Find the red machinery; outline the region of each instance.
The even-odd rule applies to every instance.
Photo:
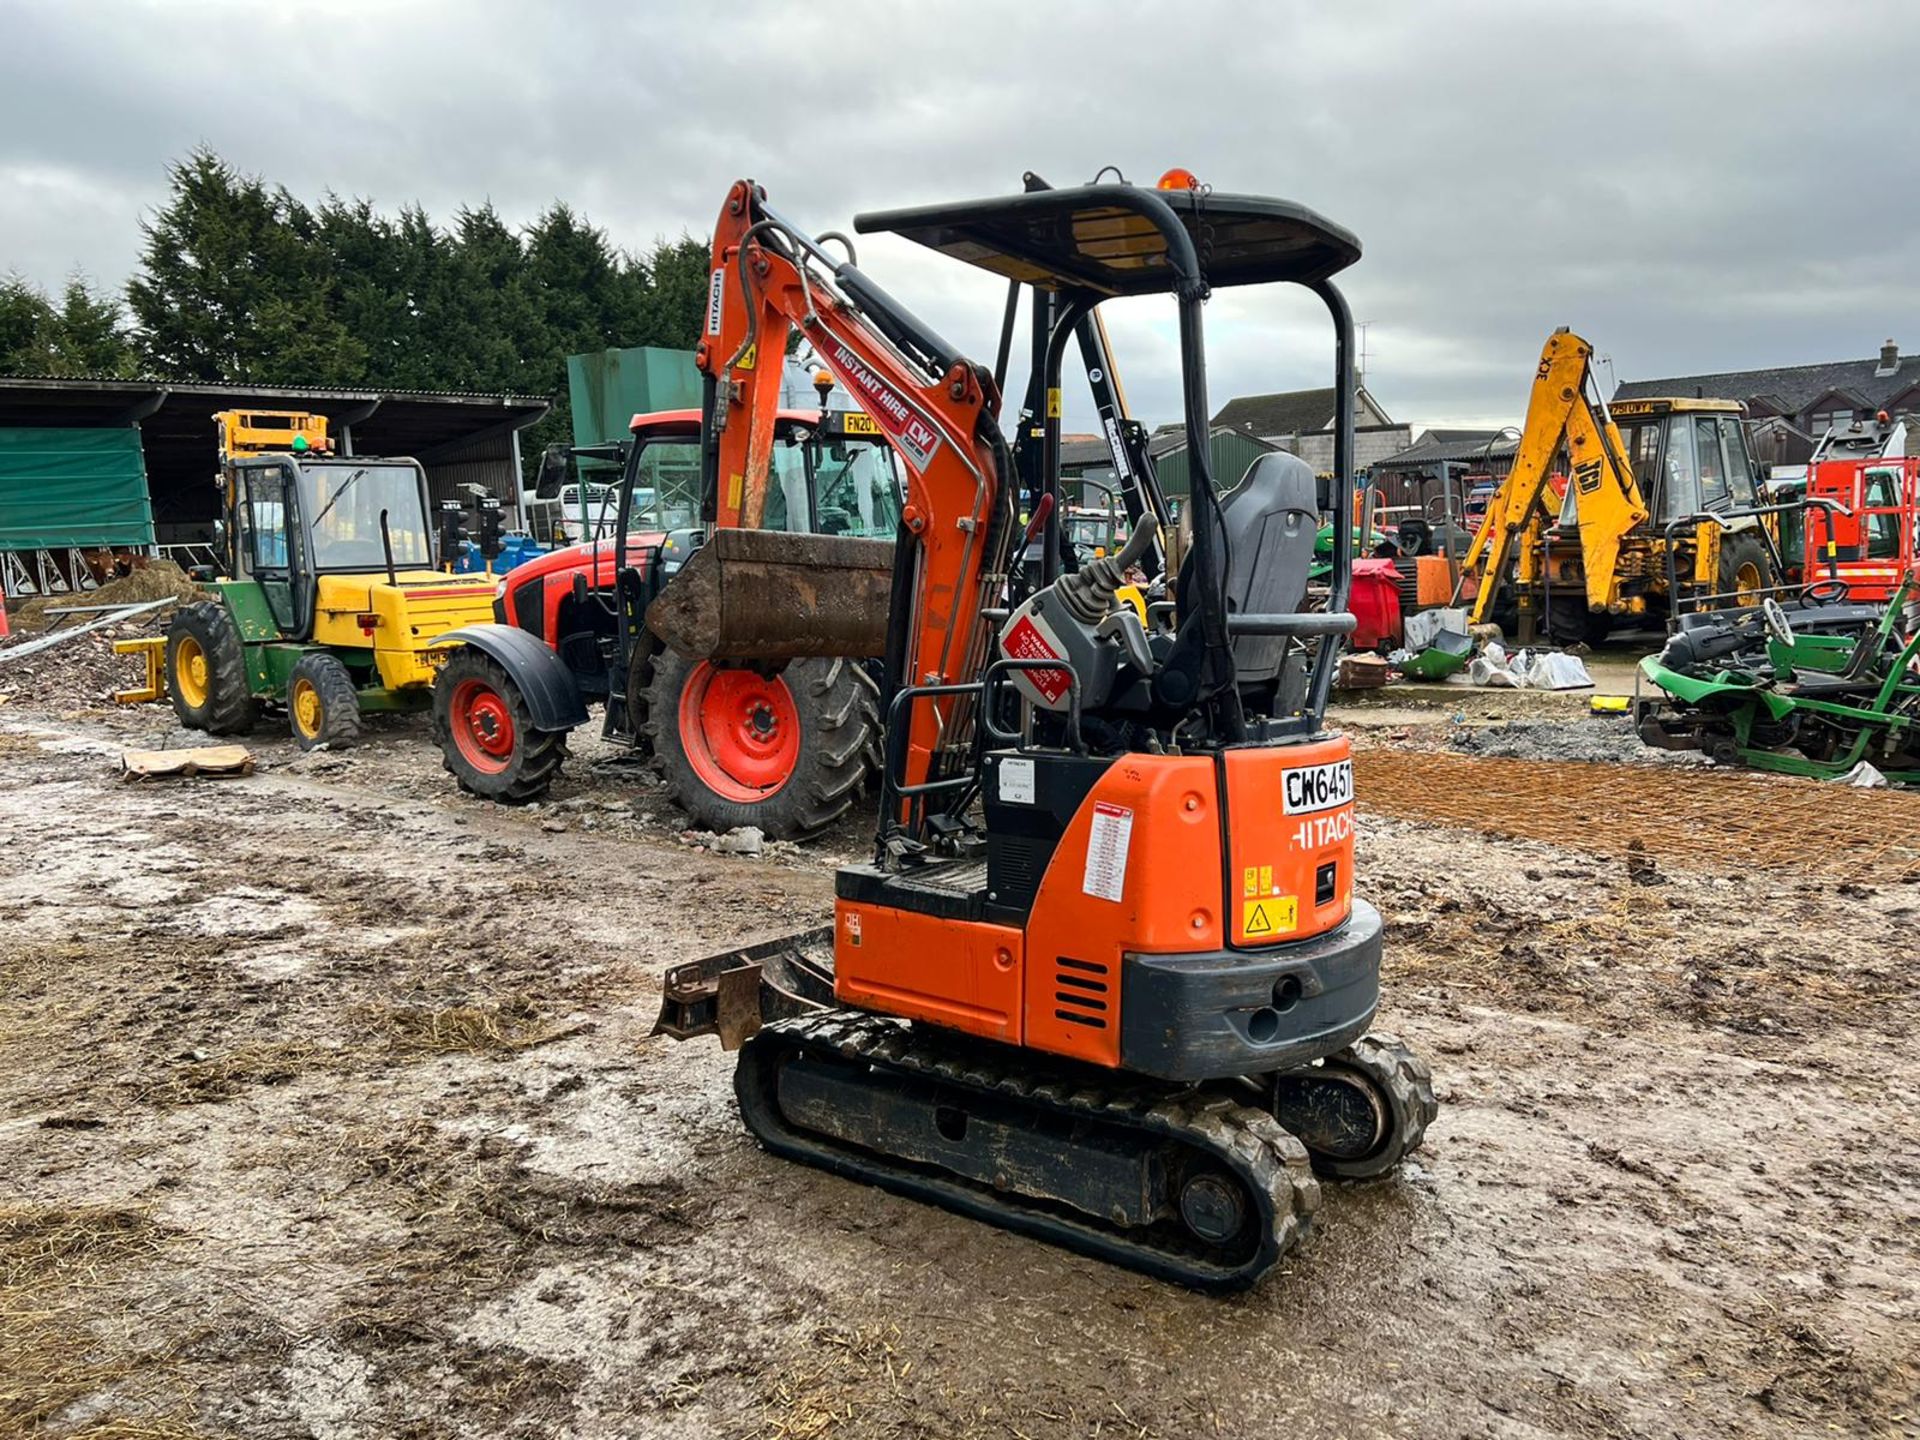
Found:
[[[1895,458],[1820,460],[1811,465],[1807,499],[1833,501],[1838,510],[1809,504],[1805,522],[1806,575],[1823,580],[1836,579],[1846,584],[1849,599],[1861,602],[1886,602],[1916,561],[1916,530],[1920,517],[1920,458]]]

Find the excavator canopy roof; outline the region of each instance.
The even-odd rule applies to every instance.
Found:
[[[894,232],[997,274],[1044,289],[1083,289],[1110,296],[1168,292],[1179,284],[1174,244],[1155,219],[1161,201],[1186,233],[1203,278],[1213,287],[1280,282],[1311,283],[1328,277],[1359,259],[1362,246],[1353,234],[1297,204],[1280,199],[1189,190],[1160,191],[1119,183],[1044,190],[992,199],[865,213],[854,218],[858,232]]]

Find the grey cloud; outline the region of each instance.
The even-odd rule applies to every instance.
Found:
[[[629,247],[708,226],[730,180],[751,173],[802,224],[843,228],[857,210],[1007,190],[1031,167],[1064,184],[1117,162],[1138,182],[1181,163],[1221,188],[1289,194],[1357,231],[1368,253],[1343,282],[1369,330],[1370,386],[1395,415],[1419,423],[1518,418],[1541,338],[1563,322],[1590,336],[1622,378],[1865,355],[1888,333],[1920,348],[1920,198],[1912,160],[1920,29],[1906,0],[1815,7],[1769,0],[1673,5],[1620,0],[1605,9],[1527,4],[982,3],[959,10],[889,4],[457,3],[451,0],[275,5],[209,0],[151,4],[0,0],[0,262],[51,286],[76,267],[115,284],[135,262],[138,216],[163,196],[163,165],[199,141],[308,197],[327,189],[424,206],[438,219],[487,198],[521,221],[557,197],[575,204]],[[1263,296],[1219,296],[1209,320],[1213,396],[1324,383],[1326,330],[1315,310]],[[998,282],[879,237],[862,245],[864,266],[963,346],[990,354],[999,316]],[[1114,318],[1134,406],[1150,421],[1173,416],[1178,381],[1165,315],[1144,307]]]

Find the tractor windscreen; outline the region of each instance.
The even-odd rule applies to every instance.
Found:
[[[386,553],[380,517],[385,511],[394,564],[402,568],[431,566],[431,550],[418,470],[409,465],[375,462],[364,464],[345,462],[302,465],[300,509],[308,518],[312,566],[317,570],[373,570],[385,567]]]
[[[769,488],[763,527],[771,530],[893,540],[900,516],[900,481],[892,448],[880,440],[820,436],[816,433],[798,432],[775,443],[773,484]]]

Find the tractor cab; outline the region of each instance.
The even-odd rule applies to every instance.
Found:
[[[1757,487],[1760,477],[1751,457],[1742,420],[1743,407],[1736,401],[1692,398],[1620,401],[1609,408],[1623,441],[1627,458],[1656,527],[1703,512],[1751,508],[1761,503]],[[1569,530],[1577,523],[1577,498],[1570,485],[1562,503],[1560,525]]]
[[[216,541],[225,575],[209,583],[217,599],[182,608],[169,628],[164,654],[169,693],[184,725],[218,734],[250,729],[260,703],[286,706],[295,740],[303,746],[349,744],[358,736],[362,711],[422,709],[444,655],[442,635],[490,615],[494,582],[489,575],[446,575],[435,569],[427,478],[417,460],[337,455],[324,415],[228,411],[217,415],[223,517]],[[499,502],[481,501],[481,550],[495,555],[501,535]]]
[[[382,580],[390,586],[443,586],[448,578],[434,569],[427,478],[417,460],[336,456],[324,416],[224,412],[219,419],[226,520],[222,541],[230,577],[254,581],[275,629],[285,638],[331,640],[340,615],[351,612],[354,641],[365,641],[358,621],[374,608],[374,590]]]

